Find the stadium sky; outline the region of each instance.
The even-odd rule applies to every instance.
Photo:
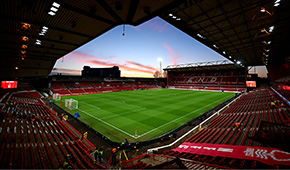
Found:
[[[123,37],[123,26],[118,26],[100,36],[61,58],[57,61],[50,75],[60,73],[63,75],[81,75],[82,66],[89,66],[92,68],[99,68],[116,66],[120,67],[122,77],[153,77],[154,73],[160,70],[160,63],[157,58],[162,58],[162,68],[165,68],[169,65],[192,63],[209,61],[228,60],[222,56],[183,32],[176,28],[159,17],[156,17],[136,27],[128,25],[125,26],[125,34]],[[256,67],[256,70],[252,69],[251,72],[258,72],[260,77],[266,77],[266,71],[265,67]]]

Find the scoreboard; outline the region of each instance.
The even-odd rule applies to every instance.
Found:
[[[19,82],[15,81],[1,81],[1,88],[5,89],[16,88],[17,88],[17,83]]]

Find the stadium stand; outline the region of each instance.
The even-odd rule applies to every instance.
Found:
[[[41,95],[36,91],[30,91],[24,92],[19,90],[12,95],[8,94],[5,98],[7,102],[1,109],[1,137],[0,135],[1,147],[0,158],[1,168],[49,168],[54,169],[62,167],[67,164],[74,168],[108,168],[110,162],[106,165],[100,163],[95,161],[91,154],[93,147],[87,146],[80,138],[81,134],[72,126],[64,120],[60,119],[56,112],[49,107],[40,99]],[[211,146],[222,146],[222,145],[243,147],[242,146],[252,147],[271,148],[270,146],[258,140],[260,133],[259,129],[262,121],[272,123],[284,125],[288,125],[290,121],[290,107],[278,96],[276,92],[269,88],[261,88],[244,94],[235,102],[202,127],[194,134],[186,139],[185,143],[197,145],[200,144],[207,144]],[[289,167],[282,164],[271,165],[254,159],[248,159],[217,155],[213,156],[209,152],[201,153],[180,152],[177,148],[166,151],[161,154],[143,154],[127,161],[123,160],[120,164],[122,168],[131,169],[166,168],[166,167],[185,168],[281,168]],[[95,89],[95,93],[107,90],[116,91],[132,90],[143,88],[157,88],[155,82],[125,82],[75,81],[73,82],[61,82],[53,83],[52,88],[60,89],[70,91],[70,89],[83,89],[82,95],[86,93],[85,89]],[[197,75],[201,76],[222,74],[229,75],[239,74],[228,72],[224,73],[210,72],[206,73],[181,74],[177,76],[188,76],[185,78],[177,78],[183,81],[191,79],[197,81],[192,75]],[[231,83],[219,86],[219,90],[235,88],[238,86]],[[287,143],[289,137],[283,133],[280,140]],[[192,85],[179,85],[183,88],[191,89]],[[204,85],[194,84],[196,88],[204,89]],[[203,81],[208,83],[213,81],[204,79]],[[282,94],[282,89],[275,88],[279,92]],[[225,78],[220,76],[219,83]],[[31,117],[32,113],[35,117],[32,121]],[[282,133],[281,129],[278,128],[277,132]],[[73,157],[69,160],[68,154]],[[273,101],[276,106],[271,106]],[[225,79],[229,82],[233,79]],[[216,85],[210,88],[215,89]],[[240,123],[239,127],[235,123]]]
[[[105,165],[98,163],[93,163],[93,159],[90,154],[90,149],[81,141],[79,137],[66,126],[67,122],[59,118],[56,113],[44,104],[44,102],[39,99],[39,94],[33,93],[19,93],[17,94],[12,94],[9,98],[6,103],[1,109],[1,116],[3,116],[0,129],[1,133],[0,139],[1,143],[0,164],[0,168],[11,169],[16,169],[32,168],[36,169],[41,168],[49,169],[68,168],[79,168],[83,169],[90,168],[105,168]]]
[[[287,76],[276,80],[275,82],[281,84],[290,85],[290,76]]]
[[[287,98],[288,102],[290,99],[290,76],[286,76],[288,77],[279,78],[281,79],[276,80],[273,87],[286,98]]]
[[[237,68],[233,68],[233,65],[229,64],[227,69],[225,65],[223,69],[217,68],[215,65],[199,67],[186,68],[174,67],[168,66],[167,70],[169,75],[168,78],[168,82],[169,88],[187,89],[194,90],[205,90],[218,91],[241,92],[246,91],[246,86],[245,82],[246,80],[246,76],[243,69]],[[194,71],[191,69],[196,69]]]
[[[240,99],[216,117],[205,127],[186,140],[186,142],[194,144],[215,144],[211,146],[216,146],[219,144],[226,144],[229,146],[237,146],[268,147],[267,145],[252,140],[247,137],[251,136],[255,136],[255,134],[261,121],[283,124],[290,121],[290,113],[289,106],[285,107],[281,107],[282,101],[271,89],[267,88],[250,92],[241,97]],[[225,157],[207,155],[206,153],[199,154],[185,153],[178,152],[178,151],[171,150],[163,153],[166,155],[204,162],[209,162],[218,165],[222,165],[231,168],[274,168],[267,164],[259,162],[255,160],[231,158],[230,154]],[[271,102],[275,102],[275,107],[271,107]],[[278,165],[282,168],[288,166]],[[236,126],[236,123],[240,123],[240,126]],[[286,142],[286,137],[283,141]]]
[[[122,91],[126,91],[142,89],[154,89],[159,88],[156,83],[155,81],[144,81],[140,80],[132,82],[123,81],[119,80],[121,81],[107,81],[109,82],[103,81],[69,81],[71,82],[64,81],[52,82],[51,85],[51,89],[53,93],[57,93],[61,95],[74,95],[81,94],[96,93],[113,92]]]
[[[131,0],[115,1],[100,1],[90,0],[82,2],[78,1],[45,1],[1,0],[1,18],[3,22],[1,26],[2,50],[1,80],[6,81],[14,80],[19,81],[17,89],[0,89],[0,169],[70,169],[118,169],[122,168],[135,169],[237,169],[249,168],[254,169],[289,169],[290,111],[290,54],[288,48],[289,33],[290,1],[218,1],[214,0],[190,1],[173,0],[165,1],[135,1]],[[110,159],[107,166],[94,161],[90,153],[92,144],[86,140],[79,138],[81,134],[68,122],[58,116],[58,112],[53,110],[47,99],[40,98],[55,93],[63,95],[73,95],[143,89],[158,88],[155,81],[138,79],[102,80],[98,78],[86,79],[68,75],[64,81],[61,69],[55,67],[56,61],[83,45],[113,28],[123,25],[123,37],[126,33],[124,23],[137,26],[155,17],[160,18],[229,60],[234,66],[224,62],[210,67],[207,62],[192,64],[178,65],[178,54],[169,57],[176,66],[165,69],[168,74],[168,85],[172,88],[194,90],[226,91],[239,93],[248,90],[255,90],[238,96],[215,113],[210,112],[205,119],[197,119],[202,123],[191,125],[196,129],[187,131],[190,137],[183,138],[186,142],[167,151],[163,155],[144,153],[145,148],[139,148],[133,151],[135,156],[131,159],[122,161],[117,167],[109,167]],[[245,72],[257,66],[266,66],[273,88],[246,88],[245,81],[249,80]],[[47,78],[51,71],[58,74],[46,88],[38,89],[32,83],[43,78]],[[228,154],[237,148],[241,150],[244,157],[239,157]],[[176,53],[162,44],[171,54]],[[218,151],[225,152],[225,155],[218,154]],[[62,68],[68,71],[73,71],[68,68]],[[161,142],[154,145],[160,147]],[[257,81],[259,87],[262,81]],[[88,58],[80,55],[83,59]]]
[[[56,82],[52,82],[51,85],[51,91],[52,89],[53,93],[66,94],[71,94],[71,92],[65,87],[63,83]]]

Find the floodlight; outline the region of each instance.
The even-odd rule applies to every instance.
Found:
[[[270,26],[269,28],[269,32],[272,32],[274,30],[274,26]]]
[[[22,45],[21,48],[23,49],[27,49],[27,45]]]
[[[36,44],[37,45],[41,45],[41,40],[36,39],[35,45]]]
[[[238,64],[241,64],[241,62],[239,61],[235,62]]]
[[[56,15],[55,14],[54,12],[50,11],[47,13],[52,16]]]
[[[158,59],[157,57],[157,61],[162,62],[163,60],[163,59],[159,57]]]
[[[27,23],[23,23],[22,21],[22,27],[21,28],[25,30],[27,30],[31,28],[31,25]]]
[[[54,12],[57,12],[59,10],[57,8],[53,7],[51,7],[50,10]]]
[[[57,8],[61,7],[59,6],[61,5],[55,2],[53,2],[52,6],[56,7]]]
[[[19,51],[22,53],[20,54],[24,54],[22,55],[26,54],[26,51],[24,50]]]
[[[263,7],[261,7],[260,12],[266,12],[266,9]]]
[[[207,39],[205,37],[200,34],[197,34],[197,36],[203,39]]]
[[[21,39],[22,42],[28,42],[29,40],[29,38],[25,36],[22,36]]]

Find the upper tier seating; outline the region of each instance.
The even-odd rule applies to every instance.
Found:
[[[220,91],[224,91],[239,92],[246,91],[245,80],[245,76],[242,72],[236,71],[216,71],[212,70],[212,71],[197,72],[187,73],[189,72],[179,73],[173,73],[169,81],[169,87],[179,88],[183,89],[204,90]]]

